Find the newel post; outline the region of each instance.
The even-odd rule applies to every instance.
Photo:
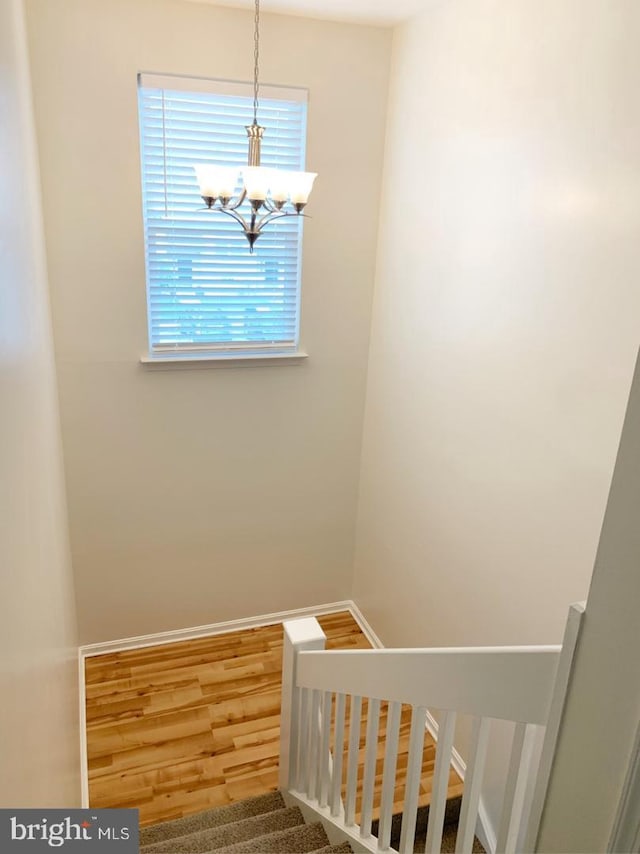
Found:
[[[281,790],[289,790],[294,784],[295,767],[299,734],[299,713],[298,690],[296,686],[298,652],[325,649],[326,637],[317,620],[312,617],[298,619],[284,622],[282,687],[280,734],[279,785]]]

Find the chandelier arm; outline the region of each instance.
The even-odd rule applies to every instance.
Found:
[[[257,230],[260,231],[265,226],[274,220],[283,217],[300,217],[309,218],[311,216],[302,212],[281,210],[275,210],[264,215],[259,221],[257,225]]]
[[[287,216],[285,212],[270,212],[261,217],[259,221],[258,221],[256,230],[260,233],[263,227],[267,225],[274,220],[283,216]]]
[[[298,212],[291,211],[275,210],[269,212],[259,219],[256,229],[259,234],[263,227],[278,218],[290,216],[299,216]]]
[[[238,213],[234,209],[230,208],[221,208],[217,211],[227,214],[236,220],[242,227],[245,233],[245,234],[249,234],[250,230],[245,219]]]
[[[242,204],[245,199],[247,194],[244,187],[242,191],[236,202],[229,202],[226,206],[221,208],[221,210],[234,210]]]

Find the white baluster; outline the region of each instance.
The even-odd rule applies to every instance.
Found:
[[[308,739],[308,709],[309,689],[302,688],[298,689],[299,701],[298,723],[299,731],[297,750],[297,768],[295,778],[294,788],[301,792],[306,790],[306,785],[308,761],[308,753],[307,749]]]
[[[380,699],[370,699],[368,705],[367,726],[366,731],[365,754],[360,832],[361,836],[366,837],[371,835],[373,800],[378,743],[378,734],[380,707]]]
[[[326,807],[328,803],[328,797],[330,781],[329,779],[330,749],[331,715],[332,707],[332,696],[331,692],[324,692],[322,703],[322,714],[320,748],[320,761],[319,765],[320,771],[319,794],[321,807]]]
[[[390,702],[388,708],[386,729],[381,808],[379,827],[378,850],[385,851],[389,849],[391,836],[394,798],[396,778],[399,730],[402,710],[401,704],[397,702]]]
[[[456,715],[455,711],[446,711],[439,726],[436,750],[436,757],[428,821],[427,836],[425,850],[426,854],[440,854],[451,764],[451,756],[455,731]]]
[[[357,780],[357,775],[359,755],[360,727],[362,698],[358,696],[351,696],[350,703],[349,746],[348,754],[347,781],[345,804],[345,822],[347,826],[355,825],[355,811]]]
[[[308,797],[312,787],[312,780],[315,774],[314,752],[315,750],[315,731],[313,721],[314,690],[310,689],[308,694],[307,709],[307,716],[306,733],[307,737],[306,746],[306,770],[305,785],[303,791]]]
[[[337,816],[340,810],[344,745],[345,715],[346,694],[337,694],[335,708],[335,726],[333,760],[333,772],[331,789],[330,804],[331,816]]]
[[[496,850],[497,854],[515,854],[526,793],[531,760],[537,734],[537,730],[535,726],[524,723],[516,723],[512,746],[509,770],[507,778],[503,808],[499,832],[498,831]]]
[[[474,718],[472,732],[470,751],[465,773],[463,797],[456,842],[456,854],[471,854],[477,821],[480,793],[486,758],[491,721],[487,718]]]
[[[313,688],[312,693],[309,723],[310,734],[309,743],[309,759],[310,765],[309,784],[307,792],[308,796],[311,800],[316,800],[318,793],[318,771],[320,754],[319,712],[320,708],[321,692]]]
[[[403,811],[400,845],[400,854],[412,854],[414,845],[419,792],[423,758],[423,751],[426,717],[426,708],[422,706],[415,706],[412,711],[412,715],[404,806]]]

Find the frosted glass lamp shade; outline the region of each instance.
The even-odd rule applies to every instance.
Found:
[[[272,175],[272,170],[258,166],[248,166],[243,168],[243,174],[245,190],[250,201],[265,201],[270,187]]]
[[[225,198],[230,198],[234,195],[236,188],[239,170],[233,167],[224,167],[208,164],[199,164],[194,166],[199,184],[201,197],[208,197],[216,199],[220,197]]]
[[[290,190],[291,202],[295,204],[306,204],[312,189],[314,181],[318,173],[304,172],[289,172]]]

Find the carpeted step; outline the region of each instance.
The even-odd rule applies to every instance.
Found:
[[[332,845],[328,845],[322,848],[314,850],[311,854],[353,854],[353,850],[349,842],[343,842],[343,843]]]
[[[140,848],[177,837],[183,836],[209,828],[222,826],[284,808],[285,804],[280,792],[273,792],[204,811],[197,814],[165,822],[140,829]]]
[[[144,847],[145,854],[202,854],[227,848],[239,843],[300,826],[304,826],[304,818],[298,806],[273,811],[215,827],[211,827],[182,836],[173,838]]]
[[[444,826],[441,848],[441,854],[455,854],[457,833],[458,828],[456,824]],[[416,836],[416,843],[414,847],[414,852],[424,852],[426,841],[426,833],[420,837]],[[475,836],[472,849],[473,854],[486,854],[485,850]]]
[[[312,824],[299,826],[261,836],[255,839],[243,841],[225,848],[216,850],[214,854],[294,854],[304,854],[328,847],[329,840],[320,822]]]

